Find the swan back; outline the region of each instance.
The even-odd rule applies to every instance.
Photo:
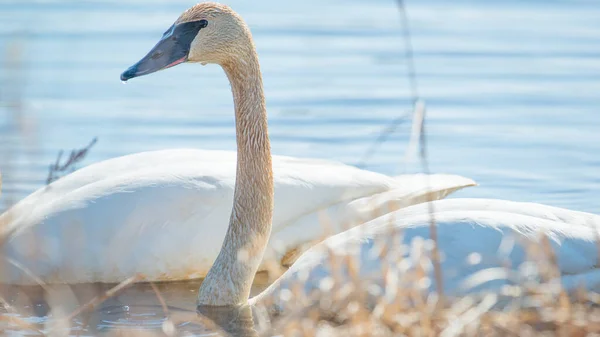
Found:
[[[299,286],[308,294],[320,291],[334,279],[343,282],[359,280],[361,288],[376,285],[382,293],[411,289],[415,283],[414,275],[418,268],[422,268],[431,281],[434,277],[432,263],[423,262],[422,256],[431,256],[430,223],[432,214],[436,224],[443,276],[444,292],[452,296],[459,296],[479,290],[496,290],[505,285],[520,284],[527,279],[540,277],[538,268],[544,262],[555,263],[563,285],[568,291],[582,285],[593,291],[600,291],[600,269],[597,238],[600,227],[600,216],[537,204],[487,199],[447,199],[413,206],[393,212],[334,236],[311,248],[297,260],[295,264],[264,292],[252,300],[252,304],[267,304],[273,299],[277,299],[281,291]],[[277,300],[275,310],[283,310],[294,301],[287,303]],[[435,282],[423,284],[422,290],[435,291]],[[546,237],[551,249],[551,256],[542,244],[542,237]],[[430,206],[435,211],[430,214]],[[536,264],[526,263],[533,260]]]
[[[186,149],[144,152],[111,159],[85,167],[42,188],[22,200],[0,216],[3,237],[9,238],[3,247],[4,253],[26,266],[47,283],[119,282],[137,272],[144,273],[148,280],[176,280],[204,277],[219,252],[233,203],[237,156],[235,152]],[[336,162],[276,156],[273,159],[276,200],[273,224],[275,229],[283,227],[301,217],[323,207],[384,191],[394,186],[394,179],[377,173],[362,170]],[[18,270],[0,273],[0,281],[7,283],[35,283]],[[76,236],[78,240],[70,240],[69,234]]]

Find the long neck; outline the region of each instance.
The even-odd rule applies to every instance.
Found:
[[[231,83],[235,108],[237,148],[237,166],[234,202],[229,225],[222,248],[215,262],[209,271],[199,290],[198,305],[235,305],[245,303],[249,296],[253,279],[261,261],[270,235],[273,209],[273,180],[269,138],[268,138],[266,109],[261,75],[257,56],[250,36],[247,50],[239,52],[235,60],[222,65]]]

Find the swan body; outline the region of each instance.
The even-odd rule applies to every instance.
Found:
[[[139,272],[152,281],[181,280],[204,277],[217,256],[225,234],[234,194],[236,152],[178,149],[146,152],[110,159],[83,168],[33,193],[0,216],[3,234],[7,239],[3,248],[4,255],[17,262],[46,283],[119,282]],[[318,224],[319,214],[328,214],[332,222],[365,221],[375,216],[381,200],[397,203],[392,209],[421,201],[425,198],[440,198],[460,188],[475,184],[471,179],[450,175],[430,175],[428,186],[423,175],[405,175],[394,178],[331,161],[274,156],[275,206],[273,221],[272,256],[281,259],[287,252],[324,235],[323,227],[307,225]],[[0,274],[0,283],[30,284],[36,281],[8,263]]]
[[[268,306],[275,301],[276,310],[284,310],[287,305],[285,299],[299,289],[309,294],[318,289],[328,292],[340,277],[379,285],[379,295],[394,297],[404,287],[415,288],[415,281],[422,290],[439,290],[434,283],[421,282],[409,271],[419,269],[416,275],[433,275],[431,264],[421,258],[433,244],[429,239],[432,219],[436,222],[438,248],[441,255],[442,285],[445,293],[459,294],[483,288],[499,290],[499,286],[520,281],[519,275],[535,276],[534,266],[525,264],[529,256],[527,247],[541,248],[548,241],[556,257],[557,276],[569,291],[580,285],[597,290],[600,285],[600,271],[596,241],[600,227],[600,216],[541,205],[498,200],[472,199],[437,200],[400,209],[385,200],[404,194],[391,189],[380,193],[381,199],[373,199],[368,203],[359,199],[346,204],[332,204],[331,213],[345,221],[365,209],[384,207],[389,213],[333,236],[306,251],[285,273],[262,293],[248,301],[252,279],[258,269],[271,235],[301,236],[302,231],[318,223],[314,217],[296,218],[305,225],[293,228],[289,226],[277,227],[273,211],[273,195],[276,184],[273,175],[276,160],[272,160],[267,129],[267,118],[259,64],[251,34],[243,19],[227,6],[211,3],[201,3],[184,12],[172,27],[146,57],[122,74],[123,79],[141,76],[185,61],[220,64],[231,82],[235,106],[238,154],[234,197],[229,225],[220,251],[199,290],[197,304],[202,307],[250,304]],[[179,48],[168,41],[171,35],[194,31],[190,48]],[[341,221],[334,221],[333,226],[338,233]],[[160,61],[168,50],[166,60]],[[542,234],[549,239],[542,242]]]
[[[482,290],[497,290],[504,285],[518,283],[526,278],[521,273],[528,271],[526,261],[532,257],[527,254],[528,243],[539,247],[542,233],[548,238],[557,263],[560,280],[567,291],[580,286],[596,291],[600,290],[600,269],[597,240],[600,227],[600,216],[592,214],[538,204],[489,199],[446,199],[416,205],[392,212],[329,238],[305,252],[280,278],[251,302],[260,304],[267,299],[278,299],[281,291],[299,284],[308,295],[320,289],[336,275],[332,271],[340,261],[354,260],[358,266],[357,275],[352,275],[346,270],[342,271],[342,283],[352,277],[361,281],[365,287],[369,284],[375,284],[381,287],[381,294],[401,288],[414,289],[414,279],[408,276],[417,267],[419,258],[414,249],[418,246],[425,247],[430,236],[430,209],[437,227],[437,242],[441,257],[441,268],[443,277],[444,293],[455,296]],[[425,267],[431,282],[423,290],[435,290],[433,267]],[[384,289],[390,278],[390,272],[395,280],[394,289]],[[276,305],[275,310],[285,310],[286,303],[280,300]],[[482,271],[478,278],[473,276]],[[379,254],[385,247],[385,254]],[[485,277],[485,271],[491,272]]]
[[[58,283],[119,282],[139,273],[148,281],[165,281],[207,277],[203,285],[212,289],[204,293],[218,294],[223,289],[230,291],[220,299],[210,299],[215,303],[232,296],[244,301],[248,298],[249,286],[256,271],[264,268],[263,253],[286,263],[294,261],[289,251],[302,251],[304,244],[321,239],[326,232],[317,223],[323,213],[335,229],[331,234],[341,231],[343,227],[364,222],[385,212],[420,202],[443,197],[455,190],[475,184],[471,179],[448,175],[390,177],[334,162],[278,156],[271,157],[266,118],[266,106],[258,60],[250,32],[241,18],[228,7],[220,4],[202,3],[183,13],[145,57],[120,76],[124,81],[185,62],[214,63],[221,65],[231,82],[235,108],[237,152],[190,150],[170,150],[139,153],[105,161],[85,167],[37,191],[0,216],[0,228],[4,241],[0,251],[0,282],[13,284]],[[240,250],[252,249],[244,264],[236,263]],[[226,276],[209,276],[210,266]]]

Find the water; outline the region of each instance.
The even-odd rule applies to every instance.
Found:
[[[431,171],[462,174],[478,181],[481,186],[461,192],[460,196],[489,197],[538,202],[590,212],[600,212],[597,194],[600,189],[600,115],[597,110],[600,105],[600,7],[594,2],[530,2],[424,1],[409,4],[420,92],[428,105],[429,147]],[[183,65],[122,86],[118,75],[147,52],[179,13],[195,1],[29,1],[13,0],[0,3],[0,45],[6,47],[16,32],[23,37],[24,68],[17,78],[22,84],[23,117],[32,134],[19,137],[13,132],[11,116],[6,109],[0,110],[1,153],[13,166],[2,160],[5,200],[18,200],[42,185],[59,149],[83,147],[96,135],[99,141],[84,164],[139,151],[179,147],[235,149],[231,93],[225,76],[217,66]],[[269,112],[273,151],[283,155],[328,158],[355,164],[390,120],[411,108],[398,12],[393,1],[330,1],[324,5],[316,0],[292,5],[266,0],[250,5],[240,0],[229,3],[247,19],[253,31],[262,65]],[[367,168],[388,174],[400,174],[407,169],[402,161],[409,128],[406,123],[370,158]],[[4,83],[2,93],[15,91],[12,83]]]
[[[600,64],[600,6],[594,1],[461,1],[423,0],[408,3],[420,92],[428,107],[428,152],[431,171],[460,174],[475,179],[481,186],[460,191],[456,196],[487,197],[536,202],[600,214]],[[181,147],[234,150],[233,105],[226,77],[218,66],[183,65],[120,85],[119,74],[144,55],[182,10],[193,4],[195,0],[61,1],[4,0],[0,5],[0,49],[8,49],[18,35],[23,57],[23,71],[2,69],[0,91],[0,166],[4,181],[2,197],[5,203],[16,201],[45,184],[49,164],[55,160],[58,151],[86,146],[94,136],[99,140],[83,164],[140,151]],[[399,17],[393,0],[364,1],[352,0],[285,2],[270,0],[255,2],[226,1],[246,18],[253,32],[260,57],[268,105],[273,153],[304,157],[328,158],[355,165],[390,121],[410,110],[410,97]],[[390,175],[419,170],[419,165],[402,163],[410,126],[405,122],[369,160],[367,168]],[[7,105],[22,102],[19,115]]]
[[[0,286],[0,295],[11,304],[9,308],[0,308],[3,318],[10,316],[21,318],[23,322],[47,333],[68,333],[85,336],[110,336],[117,329],[124,331],[160,332],[175,331],[182,335],[189,333],[200,336],[214,335],[214,323],[234,336],[253,336],[250,332],[258,327],[259,321],[255,325],[251,318],[252,313],[250,307],[207,307],[195,308],[195,295],[200,283],[199,281],[173,283],[158,283],[154,290],[150,284],[135,284],[107,298],[92,309],[84,310],[70,319],[64,319],[81,307],[91,302],[97,296],[101,296],[115,285],[85,284],[70,286],[61,285],[49,286],[46,293],[38,287],[22,287]],[[4,335],[20,335],[23,331],[23,324],[18,328],[11,326],[6,329],[5,318],[0,326]],[[257,293],[263,290],[266,283],[259,279],[252,292]],[[202,319],[206,318],[213,320],[213,326]],[[17,315],[11,312],[17,310]]]

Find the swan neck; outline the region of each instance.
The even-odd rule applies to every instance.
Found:
[[[221,251],[200,288],[198,299],[198,305],[239,305],[247,302],[250,292],[253,279],[261,261],[270,235],[273,209],[273,180],[269,138],[267,128],[267,115],[261,75],[257,56],[250,36],[247,49],[239,52],[234,60],[221,65],[230,80],[234,100],[236,128],[237,152],[237,165],[233,207],[227,232]]]

